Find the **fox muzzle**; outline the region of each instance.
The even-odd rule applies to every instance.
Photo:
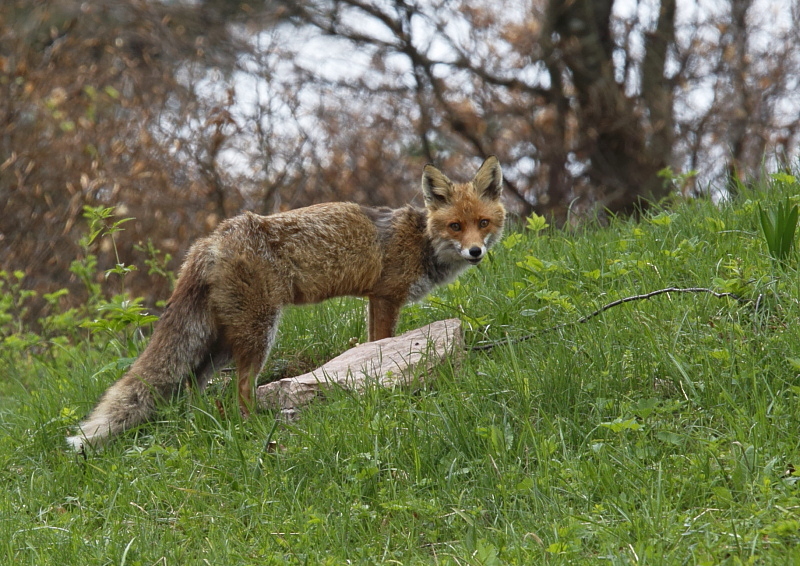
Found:
[[[486,252],[486,248],[482,246],[473,246],[469,248],[461,251],[462,257],[468,261],[473,264],[478,264],[482,259]]]

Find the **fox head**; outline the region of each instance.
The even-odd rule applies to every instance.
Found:
[[[438,259],[449,262],[468,262],[474,265],[480,263],[488,249],[501,237],[505,216],[505,210],[500,201],[502,190],[502,172],[497,157],[491,156],[485,160],[472,180],[465,183],[454,183],[433,165],[425,165],[422,178],[422,190],[428,214],[427,231],[433,243]]]

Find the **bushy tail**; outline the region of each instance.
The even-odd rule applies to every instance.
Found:
[[[192,250],[184,265],[177,285],[164,314],[158,323],[149,344],[127,373],[107,389],[92,412],[79,426],[79,434],[67,438],[68,443],[75,451],[82,451],[87,444],[98,448],[112,436],[149,420],[152,416],[157,402],[170,399],[181,387],[190,374],[200,368],[209,355],[217,334],[208,299],[208,266],[199,246]]]
[[[132,427],[147,421],[151,416],[154,409],[156,397],[161,395],[158,388],[149,384],[146,377],[132,369],[106,391],[88,418],[80,423],[78,434],[66,438],[67,442],[75,451],[82,452],[87,445],[97,448],[101,446],[112,436]]]

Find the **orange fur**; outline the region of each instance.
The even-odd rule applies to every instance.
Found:
[[[469,183],[454,183],[431,164],[423,171],[422,190],[427,208],[370,208],[351,203],[322,204],[268,216],[246,213],[223,222],[213,234],[196,242],[187,254],[176,288],[148,346],[126,374],[104,393],[94,410],[80,425],[80,432],[67,440],[78,451],[86,444],[100,445],[109,437],[150,419],[158,402],[171,398],[191,378],[201,390],[211,374],[232,360],[236,363],[238,396],[242,413],[248,415],[253,408],[253,387],[275,339],[281,310],[285,305],[315,303],[331,297],[349,295],[369,297],[368,332],[370,341],[392,336],[402,305],[422,298],[434,287],[451,281],[468,266],[479,263],[502,233],[505,211],[501,203],[502,175],[497,158],[489,157]]]

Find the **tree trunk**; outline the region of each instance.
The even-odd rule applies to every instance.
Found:
[[[551,0],[551,12],[566,69],[570,72],[578,103],[577,115],[581,133],[585,136],[580,149],[587,157],[589,165],[586,175],[591,183],[598,189],[596,199],[608,212],[628,214],[659,200],[671,191],[656,174],[670,162],[673,133],[672,114],[672,86],[663,76],[668,46],[674,41],[675,0],[664,0],[661,4],[656,30],[646,35],[641,87],[643,108],[638,107],[634,100],[626,95],[624,83],[617,82],[612,58],[614,46],[610,33],[612,0],[578,0],[567,3]]]

